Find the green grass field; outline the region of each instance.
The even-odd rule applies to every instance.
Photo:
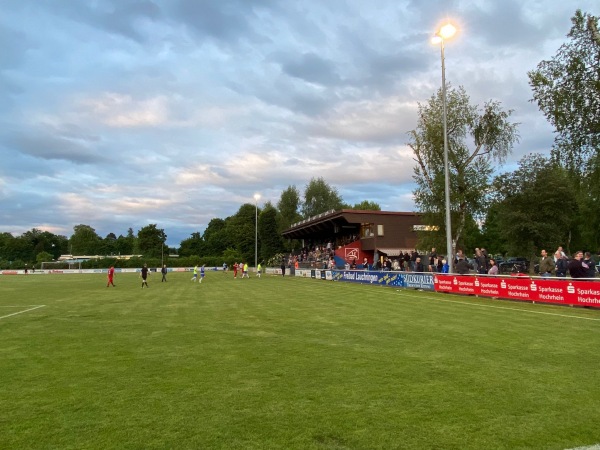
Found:
[[[563,449],[600,443],[600,311],[494,300],[296,278],[267,276],[234,281],[231,274],[209,273],[201,285],[190,282],[190,273],[169,274],[169,283],[160,283],[160,274],[149,277],[150,289],[142,289],[136,274],[116,274],[116,288],[107,289],[105,275],[0,276],[0,449],[52,448],[57,449],[111,448],[134,449],[170,448],[233,449]],[[36,305],[46,305],[20,314]]]

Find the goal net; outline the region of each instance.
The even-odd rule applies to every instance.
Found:
[[[41,270],[46,270],[50,271],[55,270],[61,270],[72,269],[81,270],[81,261],[55,261],[51,262],[41,262]]]

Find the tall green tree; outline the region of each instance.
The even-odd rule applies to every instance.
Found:
[[[274,206],[268,201],[264,206],[260,214],[258,222],[259,248],[259,259],[266,261],[274,255],[283,251],[284,249],[284,245],[283,240],[279,231],[279,226],[277,221],[278,213]]]
[[[132,228],[129,228],[128,231],[127,236],[119,235],[115,243],[115,253],[122,255],[130,255],[134,254],[136,239],[135,235]]]
[[[16,237],[9,233],[5,232],[0,235],[0,256],[7,261],[19,261],[17,260],[28,262],[34,261],[33,254],[33,248],[29,239],[22,236]]]
[[[494,255],[498,254],[505,255],[508,253],[508,243],[503,234],[502,233],[502,226],[500,222],[500,218],[499,203],[492,201],[491,206],[487,209],[484,221],[482,227],[482,235],[478,247],[482,247],[486,249],[489,255]]]
[[[470,100],[463,87],[456,88],[447,87],[448,154],[450,177],[452,233],[454,245],[464,248],[464,233],[469,217],[477,220],[481,218],[488,204],[488,194],[491,181],[492,162],[502,162],[511,151],[514,143],[518,141],[517,124],[509,121],[512,111],[504,111],[498,101],[489,101],[480,109],[476,106],[470,104]],[[428,233],[429,238],[433,240],[438,250],[445,249],[445,211],[443,126],[442,117],[443,102],[442,88],[424,104],[419,104],[417,128],[410,132],[410,140],[408,144],[412,149],[417,163],[415,168],[414,177],[417,187],[413,193],[417,207],[423,214],[423,223],[437,227],[438,231]]]
[[[330,210],[338,210],[343,208],[343,201],[336,188],[329,185],[322,177],[316,178],[313,177],[307,185],[306,185],[304,193],[304,202],[302,206],[302,212],[304,219]]]
[[[219,218],[214,218],[209,223],[202,236],[204,243],[204,247],[199,250],[204,250],[208,256],[220,256],[229,247],[234,247],[234,241],[233,237],[229,235],[226,226],[226,221],[231,219],[228,218],[224,220]],[[205,256],[201,254],[198,256]]]
[[[69,240],[69,246],[73,255],[94,255],[99,254],[99,251],[101,240],[100,236],[96,233],[95,229],[88,225],[80,224],[73,227],[74,232]]]
[[[289,228],[292,224],[302,219],[299,211],[301,203],[300,194],[296,186],[290,185],[281,194],[280,199],[277,204],[277,208],[280,215],[280,232]]]
[[[45,250],[49,252],[53,255],[53,259],[57,259],[61,255],[69,253],[69,241],[67,237],[62,235],[57,235],[51,234],[51,238],[49,240],[49,245],[45,247]]]
[[[236,214],[227,219],[225,229],[227,237],[233,245],[226,246],[233,248],[244,258],[244,262],[250,263],[254,261],[255,247],[255,222],[256,206],[247,203],[242,205]]]
[[[178,253],[181,257],[185,257],[195,255],[199,256],[205,254],[204,247],[204,241],[201,234],[198,232],[193,232],[190,237],[181,241]]]
[[[562,45],[551,59],[540,62],[536,69],[528,73],[530,85],[533,91],[533,99],[557,132],[553,155],[570,170],[582,174],[585,170],[590,157],[600,152],[600,45],[599,18],[578,9],[572,19],[572,27],[567,36],[569,40]]]
[[[31,247],[32,256],[35,259],[38,254],[44,252],[52,254],[55,260],[61,253],[66,253],[68,252],[67,248],[66,237],[62,236],[58,236],[48,231],[44,231],[34,228],[22,234],[21,237],[28,242]]]
[[[357,203],[350,208],[354,210],[377,211],[381,211],[381,207],[378,203],[367,200],[363,200],[362,202],[358,203]]]
[[[578,196],[580,198],[579,205],[579,211],[580,211],[578,223],[581,238],[581,242],[579,248],[585,249],[600,254],[600,154],[595,154],[588,162],[586,171],[583,177],[580,192]]]
[[[508,252],[512,254],[531,257],[538,254],[542,247],[550,253],[560,245],[569,251],[574,219],[577,213],[577,203],[571,200],[577,196],[567,170],[549,159],[537,154],[531,154],[520,160],[518,169],[513,172],[498,176],[493,182],[499,232],[506,244]]]
[[[165,245],[167,236],[165,233],[164,229],[159,229],[156,224],[149,224],[138,231],[137,237],[139,249],[143,256],[157,258],[161,257],[162,253],[165,249],[168,255],[168,249]]]
[[[101,247],[101,253],[104,255],[111,255],[118,254],[117,245],[117,236],[112,232],[107,234],[107,236],[102,240]]]
[[[572,26],[567,35],[568,39],[550,60],[540,62],[535,70],[528,73],[533,93],[533,99],[556,131],[555,143],[552,153],[553,157],[560,162],[574,175],[572,179],[577,190],[576,199],[579,209],[579,213],[575,220],[574,244],[581,248],[600,251],[600,220],[598,212],[600,208],[599,182],[600,174],[600,44],[599,17],[577,10],[571,20]]]
[[[50,253],[43,251],[36,255],[36,262],[39,263],[45,262],[49,262],[53,260],[53,255]]]

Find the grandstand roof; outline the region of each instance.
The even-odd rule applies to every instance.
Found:
[[[360,236],[362,245],[365,250],[386,249],[395,251],[415,248],[417,239],[416,231],[421,225],[421,217],[419,213],[409,212],[376,211],[343,209],[343,210],[331,210],[295,223],[281,234],[284,238],[295,239],[321,240],[334,238],[340,236],[356,234]]]

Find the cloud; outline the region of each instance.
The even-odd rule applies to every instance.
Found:
[[[15,151],[35,158],[39,158],[49,160],[65,160],[77,164],[90,164],[102,162],[103,157],[94,152],[86,143],[85,139],[77,139],[72,137],[52,135],[41,130],[30,130],[29,133],[19,132],[8,133],[0,137],[0,144],[6,147],[8,151]]]
[[[158,96],[153,98],[136,101],[129,95],[107,92],[96,98],[85,99],[80,102],[80,109],[82,109],[84,114],[91,115],[90,120],[96,120],[106,125],[114,127],[138,127],[155,126],[165,124],[168,119],[168,102],[166,96]]]
[[[85,2],[42,4],[30,0],[23,2],[29,5],[33,4],[36,9],[41,9],[50,20],[59,18],[70,20],[73,26],[77,24],[84,24],[99,31],[124,37],[141,43],[145,41],[146,37],[142,31],[144,22],[160,20],[162,15],[160,7],[155,2],[144,0],[113,1],[109,0],[101,2]]]
[[[151,222],[166,230],[171,246],[195,231],[202,231],[212,218],[229,216],[260,191],[263,201],[277,202],[282,190],[294,183],[301,191],[311,177],[320,176],[337,188],[347,202],[376,201],[386,210],[412,210],[413,158],[407,146],[407,132],[416,126],[418,103],[426,103],[441,85],[440,48],[429,44],[435,29],[446,17],[456,19],[460,32],[446,47],[446,76],[453,86],[464,86],[474,105],[498,99],[520,124],[521,139],[506,167],[531,151],[548,151],[554,137],[550,126],[531,100],[527,72],[556,52],[569,29],[574,6],[557,0],[542,2],[494,2],[455,0],[443,5],[434,0],[317,2],[313,0],[229,0],[225,2],[185,0],[83,0],[75,2],[41,2],[33,0],[5,0],[0,27],[0,125],[0,231],[22,232],[41,226],[71,234],[73,225],[89,222],[101,235],[137,230]],[[582,0],[577,6],[593,12],[597,5],[591,0]]]
[[[335,65],[330,61],[328,61],[311,52],[300,55],[291,56],[287,61],[282,64],[283,72],[291,76],[302,79],[310,83],[315,83],[327,86],[339,83],[340,79],[335,70]]]
[[[17,30],[2,23],[0,23],[0,40],[3,50],[0,54],[0,68],[4,70],[13,69],[22,64],[25,60],[27,51],[34,48],[34,44],[23,31]]]

